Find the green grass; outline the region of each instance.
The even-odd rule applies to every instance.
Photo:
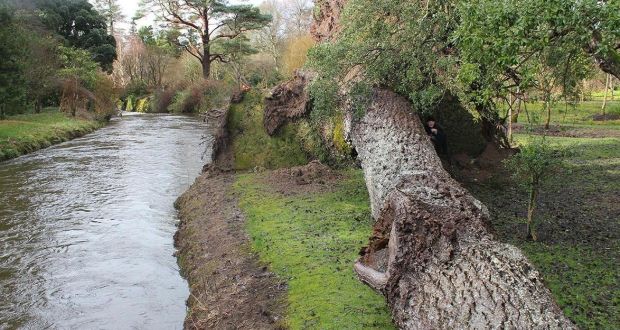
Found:
[[[306,154],[303,150],[300,142],[297,137],[295,125],[287,124],[276,137],[271,137],[266,133],[263,126],[264,98],[260,93],[254,91],[245,95],[243,102],[231,106],[228,125],[233,138],[233,149],[236,169],[241,170],[259,167],[270,169],[280,168],[306,164],[308,160]]]
[[[562,102],[555,103],[552,108],[551,121],[551,125],[573,125],[577,124],[600,125],[613,125],[620,128],[620,120],[593,121],[593,116],[602,114],[601,106],[603,101],[594,100],[581,102],[574,106],[570,105],[566,105]],[[547,115],[543,108],[542,102],[527,103],[527,108],[530,118],[530,122],[534,124],[544,124]],[[608,100],[605,111],[607,115],[613,114],[620,115],[620,101],[617,96],[614,101]],[[522,107],[518,120],[519,123],[528,123],[527,115]]]
[[[468,185],[473,194],[489,207],[492,215],[492,223],[500,239],[520,247],[543,275],[546,283],[566,315],[582,329],[620,329],[620,207],[620,138],[590,138],[546,137],[548,143],[573,151],[566,159],[564,169],[553,174],[543,187],[535,216],[540,223],[539,231],[540,239],[538,243],[524,240],[527,197],[527,192],[505,173],[501,173],[489,182]],[[528,143],[530,136],[516,135],[516,142],[522,144]]]
[[[270,191],[257,174],[240,175],[234,187],[240,195],[240,205],[247,216],[247,228],[251,237],[253,250],[258,253],[262,261],[268,263],[276,274],[288,281],[288,296],[287,325],[293,329],[393,329],[390,316],[383,297],[364,285],[356,278],[352,266],[359,250],[366,243],[372,227],[367,193],[361,171],[341,171],[344,177],[332,193],[312,193],[293,196],[285,196]]]
[[[28,114],[11,116],[4,120],[0,120],[0,161],[9,159],[68,140],[75,137],[80,136],[92,131],[101,126],[100,122],[69,118],[56,109],[48,109],[40,114]]]
[[[618,306],[620,302],[620,295],[618,285],[618,266],[589,248],[569,246],[559,244],[549,245],[530,242],[519,244],[521,248],[544,276],[546,283],[566,315],[582,329],[618,329],[620,325]]]

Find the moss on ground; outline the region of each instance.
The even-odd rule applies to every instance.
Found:
[[[95,121],[78,119],[69,117],[55,109],[48,109],[47,111],[37,114],[28,114],[12,116],[5,120],[0,120],[0,161],[9,159],[71,139],[89,133],[102,126],[102,123]]]
[[[490,181],[483,183],[473,183],[468,186],[474,195],[487,205],[492,215],[492,223],[500,239],[520,247],[542,273],[546,283],[566,315],[582,329],[618,329],[620,324],[620,207],[620,195],[620,138],[590,138],[546,137],[549,143],[571,149],[573,154],[567,158],[565,169],[555,174],[543,188],[535,215],[539,220],[539,242],[529,242],[524,239],[527,202],[527,192],[505,173],[500,173]],[[527,136],[517,134],[516,141],[521,144],[529,142]]]
[[[288,282],[288,302],[287,325],[293,329],[393,329],[390,315],[383,297],[364,285],[356,278],[352,266],[359,250],[366,242],[372,226],[369,207],[369,200],[361,171],[355,170],[341,171],[343,178],[331,193],[311,193],[288,196],[273,192],[262,180],[260,174],[239,175],[233,189],[239,194],[240,206],[247,216],[247,228],[251,237],[253,250],[257,252],[261,260],[269,264],[274,272]]]
[[[243,102],[231,106],[228,123],[228,127],[232,135],[235,164],[235,169],[239,170],[250,169],[256,167],[260,167],[268,169],[273,169],[306,164],[309,160],[302,148],[302,144],[297,135],[297,129],[295,125],[289,124],[282,128],[278,136],[272,137],[267,134],[263,126],[264,98],[260,93],[254,91],[245,95]]]

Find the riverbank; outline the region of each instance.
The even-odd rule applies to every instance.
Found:
[[[267,266],[259,261],[258,257],[251,253],[249,239],[245,231],[245,217],[239,208],[237,199],[231,188],[236,176],[232,173],[224,174],[207,172],[198,178],[192,186],[175,202],[181,221],[174,240],[178,251],[178,260],[183,276],[187,279],[190,289],[190,296],[187,301],[187,316],[184,323],[184,329],[228,329],[232,328],[255,329],[278,328],[284,327],[283,319],[286,284],[269,271]]]
[[[371,230],[368,196],[361,171],[357,169],[321,170],[315,175],[303,167],[256,173],[225,174],[217,176],[203,175],[182,198],[181,211],[183,222],[178,239],[181,243],[181,267],[192,272],[188,279],[194,293],[204,294],[200,299],[190,298],[190,314],[198,326],[202,320],[239,320],[248,312],[230,309],[230,301],[226,299],[227,289],[209,284],[226,282],[235,289],[233,297],[242,297],[241,310],[254,307],[256,315],[278,315],[266,328],[316,329],[323,328],[365,328],[388,329],[393,327],[383,298],[357,280],[351,266]],[[620,159],[620,141],[614,138],[600,139],[565,138],[555,142],[572,145],[578,152],[568,161],[570,170],[564,173],[544,190],[539,201],[539,216],[542,220],[540,242],[528,242],[523,235],[527,194],[501,170],[487,181],[465,183],[472,193],[489,207],[492,215],[492,224],[500,240],[519,247],[542,274],[546,284],[565,314],[582,329],[613,328],[620,320],[620,312],[614,302],[618,300],[618,279],[620,259],[618,253],[618,228],[619,210],[617,169]],[[259,288],[277,288],[277,300],[267,299],[272,305],[266,305],[264,295],[251,284],[256,276],[270,280],[270,284],[260,284]],[[232,235],[237,238],[234,250],[222,244],[220,239]],[[212,190],[213,186],[222,187],[228,197],[224,203]],[[227,307],[229,314],[214,312]],[[259,306],[278,306],[275,311]],[[248,269],[247,257],[253,260]],[[236,210],[232,213],[226,210],[231,207]],[[206,323],[212,325],[229,323]]]
[[[175,239],[179,253],[179,263],[190,286],[191,295],[188,301],[188,315],[185,322],[185,329],[223,328],[258,329],[292,328],[357,329],[361,328],[394,329],[383,297],[360,282],[356,277],[351,266],[372,229],[368,199],[361,172],[353,170],[332,171],[316,162],[306,166],[258,173],[228,173],[206,172],[177,201],[181,223]]]
[[[0,120],[0,161],[11,159],[25,154],[87,134],[103,126],[102,122],[74,118],[70,118],[56,109],[50,109],[41,113],[11,116],[4,120]]]
[[[298,147],[308,141],[307,136],[298,137],[302,123],[292,123],[273,138],[265,134],[263,128],[263,107],[260,95],[247,95],[245,101],[232,107],[228,120],[227,142],[221,144],[228,163],[212,165],[178,203],[182,220],[177,237],[180,264],[188,280],[192,292],[186,324],[187,328],[212,327],[240,322],[248,315],[270,315],[266,328],[393,328],[384,297],[361,284],[354,274],[352,264],[372,231],[368,194],[361,170],[340,164],[331,169],[317,163],[302,166],[304,151]],[[475,170],[472,177],[459,178],[473,194],[489,207],[492,217],[491,221],[499,240],[518,246],[542,274],[555,299],[568,317],[582,329],[610,328],[619,323],[619,311],[614,302],[618,300],[618,235],[619,201],[617,197],[620,148],[616,127],[612,125],[603,130],[599,127],[587,127],[598,134],[560,130],[550,141],[569,146],[577,152],[568,160],[568,170],[555,178],[540,196],[538,214],[543,220],[539,242],[528,242],[523,236],[527,194],[501,166],[481,178]],[[231,292],[241,300],[231,302],[243,308],[230,308],[231,301],[221,293]],[[264,287],[279,288],[276,295],[266,297],[260,293]],[[255,289],[252,278],[256,276],[270,280]],[[517,134],[515,138],[525,144],[524,135]],[[235,241],[234,249],[227,246],[226,240]],[[223,174],[218,168],[228,169]]]

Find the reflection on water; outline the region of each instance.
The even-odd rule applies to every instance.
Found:
[[[174,253],[172,237],[177,219],[173,205],[174,199],[188,187],[200,171],[203,147],[199,143],[205,127],[195,118],[176,116],[149,116],[125,117],[90,135],[7,162],[0,164],[0,327],[16,328],[125,329],[173,329],[182,328],[188,291],[186,282],[179,275]]]

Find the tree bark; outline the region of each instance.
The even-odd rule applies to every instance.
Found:
[[[211,58],[210,49],[209,38],[208,34],[206,34],[202,37],[203,49],[202,63],[203,78],[205,79],[209,79],[210,77],[211,65]]]
[[[534,222],[534,214],[536,206],[536,202],[538,194],[538,184],[533,182],[530,193],[530,198],[528,203],[527,224],[527,238],[537,242],[537,238],[538,240],[536,229],[536,225]]]
[[[603,120],[605,120],[605,110],[607,102],[607,96],[609,83],[610,79],[610,75],[608,74],[607,73],[606,78],[604,92],[604,96],[602,105],[601,109],[602,109],[603,116]]]
[[[551,112],[551,106],[550,101],[546,101],[545,104],[545,106],[547,114],[546,121],[544,127],[544,128],[548,130],[550,128]]]
[[[489,214],[485,206],[473,197],[445,171],[417,116],[413,114],[411,104],[404,98],[387,90],[375,90],[371,104],[363,118],[356,120],[351,114],[347,115],[346,126],[349,139],[355,147],[363,169],[370,198],[372,215],[376,222],[369,246],[364,249],[355,269],[360,279],[386,296],[395,324],[402,329],[518,328],[523,329],[543,328],[562,329],[574,328],[555,303],[539,274],[517,248],[495,241],[487,226]]]

